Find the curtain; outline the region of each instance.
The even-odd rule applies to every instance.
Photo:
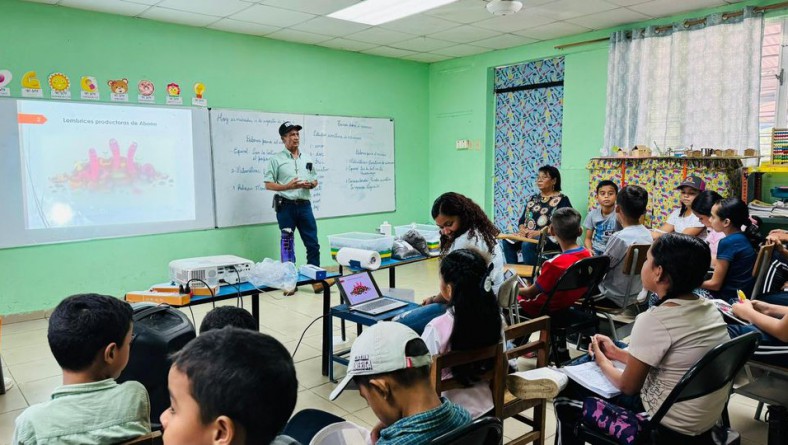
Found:
[[[561,156],[564,89],[563,85],[565,64],[563,56],[509,66],[495,68],[496,110],[494,186],[494,221],[497,227],[505,233],[517,232],[517,221],[528,198],[537,191],[535,185],[538,168],[544,165],[552,165],[560,168]]]
[[[609,51],[605,149],[615,146],[629,148],[642,143],[664,154],[667,148],[693,147],[698,148],[737,149],[740,153],[746,148],[757,148],[759,144],[759,109],[761,46],[763,31],[763,17],[747,7],[739,17],[727,17],[721,13],[707,16],[704,23],[688,26],[679,22],[666,30],[653,26],[643,29],[616,32],[612,35]]]

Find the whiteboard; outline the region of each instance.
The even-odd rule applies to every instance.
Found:
[[[212,109],[210,113],[216,216],[217,227],[223,227],[276,222],[276,216],[272,206],[274,192],[266,190],[263,179],[270,157],[285,149],[278,132],[279,126],[286,121],[302,125],[300,150],[313,159],[318,177],[318,187],[312,190],[312,206],[317,218],[395,211],[394,123],[392,119],[309,115],[223,109]]]

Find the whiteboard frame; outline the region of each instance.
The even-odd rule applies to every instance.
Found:
[[[393,168],[392,187],[393,198],[391,207],[384,210],[368,212],[351,213],[339,215],[323,216],[315,215],[315,219],[324,220],[338,218],[396,212],[397,202],[396,139],[396,128],[395,119],[390,116],[358,116],[323,114],[294,113],[290,112],[272,111],[257,109],[245,109],[208,107],[209,117],[212,174],[213,184],[214,220],[217,228],[239,227],[272,224],[278,224],[274,213],[274,220],[268,220],[261,217],[259,221],[238,223],[221,223],[220,211],[218,207],[219,199],[217,191],[217,173],[216,148],[214,144],[214,119],[213,114],[223,111],[231,112],[254,113],[265,115],[270,114],[276,114],[298,116],[300,121],[304,121],[307,117],[387,120],[391,123],[391,136]],[[303,150],[304,143],[309,143],[307,138],[302,137],[301,146]]]

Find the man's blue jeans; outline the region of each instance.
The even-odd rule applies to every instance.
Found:
[[[285,201],[276,215],[280,230],[285,228],[296,229],[298,230],[307,252],[307,263],[316,266],[320,266],[320,248],[317,236],[317,227],[310,202],[299,202]]]

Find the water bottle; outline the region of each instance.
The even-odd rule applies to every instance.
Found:
[[[290,262],[295,263],[294,240],[294,236],[293,229],[289,228],[285,228],[281,230],[281,242],[280,246],[281,262]]]
[[[381,224],[379,228],[379,232],[383,235],[387,236],[391,236],[392,232],[392,226],[386,221],[385,221]]]

